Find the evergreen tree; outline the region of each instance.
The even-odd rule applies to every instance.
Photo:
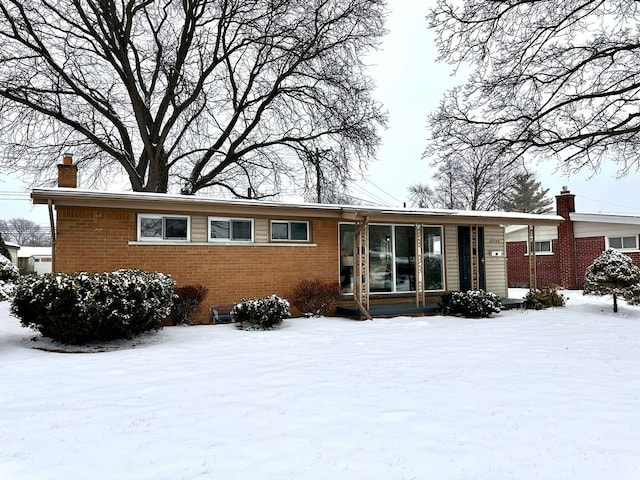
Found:
[[[11,255],[6,245],[2,235],[2,232],[0,232],[0,255],[1,255],[11,260]]]
[[[543,189],[540,182],[537,181],[534,174],[529,172],[517,174],[512,185],[508,190],[505,201],[503,203],[503,209],[506,211],[541,214],[551,212],[553,201],[547,197],[549,189]]]
[[[634,264],[629,256],[625,255],[614,249],[610,248],[599,255],[587,269],[585,275],[585,283],[583,291],[584,294],[603,295],[613,294],[613,306],[614,312],[618,312],[617,303],[617,298],[619,295],[635,304],[634,298],[638,283],[640,283],[640,268]]]

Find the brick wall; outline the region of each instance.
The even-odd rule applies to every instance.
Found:
[[[529,288],[530,284],[529,273],[529,258],[527,254],[527,241],[522,241],[518,242],[507,242],[508,288]],[[557,255],[536,255],[536,262],[537,283],[539,288],[548,286],[559,285],[561,280],[559,272]],[[557,241],[552,241],[552,251],[555,251]]]
[[[136,212],[121,210],[74,208],[57,206],[58,220],[56,250],[56,271],[72,272],[84,270],[93,272],[109,271],[120,268],[136,268],[170,274],[179,286],[200,283],[209,287],[209,293],[204,305],[207,311],[203,311],[196,320],[200,322],[208,322],[208,305],[232,304],[244,298],[263,297],[274,293],[287,298],[296,284],[304,279],[315,278],[325,281],[338,281],[337,221],[317,220],[311,222],[312,241],[318,246],[280,246],[172,245],[129,245],[130,241],[136,241]]]
[[[540,255],[536,257],[537,283],[539,288],[549,286],[561,286],[568,289],[581,289],[584,285],[584,277],[587,267],[605,250],[605,238],[601,236],[575,238],[574,225],[570,218],[570,213],[575,212],[575,196],[570,194],[568,190],[563,190],[560,195],[556,196],[557,214],[567,219],[558,226],[557,239],[552,241],[552,247],[553,255]],[[526,242],[507,242],[508,287],[513,288],[529,288],[529,271]],[[633,259],[634,264],[640,266],[640,252],[624,253]]]

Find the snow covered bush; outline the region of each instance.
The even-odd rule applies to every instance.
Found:
[[[523,305],[525,309],[531,309],[538,310],[553,307],[565,307],[566,300],[563,294],[558,292],[558,288],[546,287],[539,289],[531,290],[525,295]]]
[[[89,273],[83,272],[72,274],[61,273],[24,277],[18,282],[11,309],[13,314],[19,318],[23,326],[35,329],[43,335],[61,343],[79,345],[95,341],[105,341],[130,338],[151,330],[161,328],[161,321],[168,316],[172,303],[174,282],[168,275],[133,270],[123,269],[108,273]]]
[[[173,305],[171,309],[170,317],[174,324],[176,325],[188,322],[191,315],[198,313],[201,309],[202,303],[206,297],[208,290],[206,286],[199,284],[174,288],[174,294]]]
[[[288,301],[281,298],[275,294],[261,299],[246,299],[234,305],[230,313],[233,319],[243,325],[248,323],[248,328],[261,329],[273,329],[282,322],[284,318],[290,317],[290,305]]]
[[[13,295],[15,284],[19,277],[19,270],[9,259],[1,255],[0,256],[0,301],[4,301],[10,299]]]
[[[618,312],[617,303],[617,297],[620,296],[626,299],[631,303],[637,303],[636,294],[640,288],[638,285],[640,282],[640,268],[633,264],[632,259],[628,256],[614,249],[610,248],[599,255],[587,269],[585,275],[584,294],[600,295],[607,295],[611,294],[613,297],[613,308],[614,312]]]
[[[325,315],[331,306],[340,296],[340,288],[338,282],[326,282],[316,279],[314,280],[305,280],[297,284],[293,292],[291,299],[291,304],[297,308],[301,314],[312,316],[311,315],[319,316]]]
[[[498,296],[493,293],[479,290],[477,291],[458,292],[460,291],[449,292],[442,295],[440,306],[443,314],[448,315],[461,316],[473,318],[483,318],[488,317],[493,313],[499,313],[502,306]]]

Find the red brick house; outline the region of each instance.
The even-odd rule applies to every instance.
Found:
[[[328,282],[339,282],[346,302],[356,303],[364,314],[379,302],[406,302],[422,308],[430,298],[436,298],[446,290],[486,289],[502,297],[507,297],[504,224],[520,224],[537,228],[554,227],[562,221],[560,216],[513,213],[419,210],[316,204],[298,204],[131,192],[119,193],[76,189],[77,169],[68,156],[59,168],[59,188],[32,190],[33,203],[48,205],[53,231],[53,271],[108,271],[120,268],[136,268],[170,274],[179,285],[204,284],[210,289],[207,305],[231,304],[245,298],[261,297],[275,293],[286,298],[300,281],[315,278]],[[209,322],[208,313],[204,311],[198,321]]]
[[[575,208],[575,196],[565,187],[556,198],[557,214],[567,220],[554,227],[536,227],[535,232],[535,264],[537,287],[558,286],[569,289],[582,289],[585,271],[595,258],[607,248],[616,248],[632,258],[635,264],[640,266],[640,215],[597,213],[578,213]],[[529,252],[526,228],[511,226],[506,231],[508,286],[526,288],[530,287],[529,274]]]

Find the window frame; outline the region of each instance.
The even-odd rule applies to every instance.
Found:
[[[310,228],[310,221],[302,220],[270,220],[269,227],[269,238],[271,242],[285,242],[308,243],[311,241]],[[306,239],[292,239],[291,235],[292,230],[290,225],[295,223],[306,224]],[[273,238],[273,224],[287,224],[287,238]]]
[[[554,255],[553,246],[553,240],[549,239],[547,240],[534,240],[535,256],[548,255]],[[549,243],[549,250],[538,250],[537,246],[543,243]],[[525,241],[527,250],[526,253],[527,257],[530,253],[530,246],[528,241]]]
[[[191,232],[191,218],[189,215],[167,214],[137,213],[137,237],[138,241],[161,242],[167,243],[170,242],[176,242],[185,243],[190,242]],[[166,237],[166,219],[182,219],[186,220],[186,238],[170,238]],[[162,219],[162,237],[149,237],[143,236],[142,228],[142,220],[145,218],[158,219]]]
[[[208,242],[215,243],[253,243],[255,238],[255,222],[253,218],[233,217],[225,217],[209,216],[207,219],[207,236]],[[233,221],[242,222],[250,222],[250,239],[236,239],[232,238],[233,232]],[[225,221],[229,222],[229,229],[230,235],[226,238],[212,238],[212,233],[211,222],[214,221]]]
[[[339,248],[338,262],[339,270],[338,279],[343,295],[353,295],[353,273],[354,253],[352,249],[352,238],[349,238],[349,233],[353,234],[347,226],[351,226],[355,231],[355,224],[351,222],[339,222],[337,239]],[[369,279],[370,285],[370,295],[393,295],[416,294],[416,289],[404,290],[398,287],[398,281],[399,271],[397,259],[402,257],[398,255],[398,249],[396,232],[399,227],[408,227],[415,228],[415,224],[397,223],[373,223],[368,226],[381,226],[390,227],[391,255],[391,290],[387,291],[380,290],[376,291],[371,290],[371,278]],[[427,254],[424,250],[427,246],[425,241],[427,228],[438,229],[440,240],[440,249],[439,253],[433,252],[433,258],[438,257],[440,261],[439,270],[441,288],[435,289],[424,289],[425,293],[441,292],[445,290],[446,282],[445,253],[445,229],[443,224],[421,224],[423,239],[423,261],[427,258]],[[426,268],[424,264],[422,268],[423,280],[422,285],[426,285]],[[370,255],[371,247],[371,235],[369,235],[369,243],[366,247],[366,255]],[[343,233],[349,244],[343,245],[342,240]],[[414,288],[417,283],[414,278]]]
[[[604,238],[606,238],[606,248],[612,248],[618,251],[638,251],[638,234],[630,235],[626,235],[620,234],[622,235],[608,235]],[[624,238],[634,238],[634,247],[624,247]],[[621,244],[621,248],[611,246],[611,239],[619,239]]]

